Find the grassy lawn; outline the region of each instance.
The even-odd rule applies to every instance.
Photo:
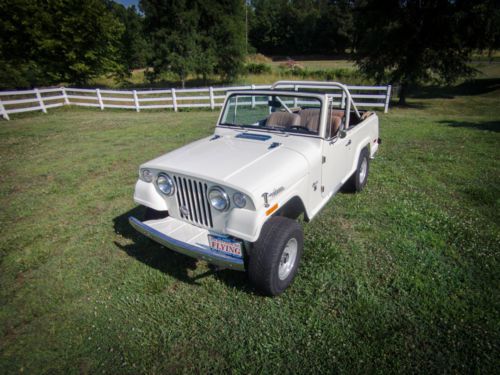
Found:
[[[500,80],[491,79],[447,90],[429,89],[411,100],[409,108],[393,108],[388,115],[380,114],[382,144],[377,159],[372,162],[367,189],[358,195],[338,194],[311,224],[304,224],[305,251],[299,275],[290,289],[281,297],[273,299],[260,296],[248,285],[245,274],[231,271],[212,272],[206,263],[193,261],[164,248],[132,231],[126,217],[139,211],[131,200],[139,164],[212,132],[217,112],[142,112],[64,108],[43,115],[33,113],[0,122],[0,331],[0,373],[148,373],[207,372],[268,373],[301,372],[418,372],[493,373],[499,367],[500,337],[500,131]]]

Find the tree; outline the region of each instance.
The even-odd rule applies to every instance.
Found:
[[[489,39],[492,28],[486,28],[490,23],[494,1],[440,0],[365,0],[359,2],[356,11],[357,28],[356,62],[364,73],[380,82],[386,79],[400,84],[399,103],[405,105],[408,87],[416,83],[434,80],[447,84],[454,83],[458,78],[472,75],[474,71],[469,64],[471,56],[476,48],[486,48],[485,41]]]
[[[240,0],[234,0],[216,1],[218,0],[206,1],[200,0],[199,5],[200,13],[204,16],[200,17],[199,26],[200,33],[205,43],[202,49],[204,55],[203,60],[210,61],[214,61],[214,71],[222,76],[226,80],[233,80],[241,73],[246,52],[245,29],[245,13],[244,2]]]
[[[107,0],[110,1],[108,5],[113,14],[120,20],[124,27],[124,31],[121,38],[120,49],[121,60],[128,70],[139,68],[143,68],[147,66],[147,61],[151,53],[144,31],[144,16],[140,14],[135,6],[126,7],[113,1]]]
[[[348,48],[352,46],[353,24],[352,9],[352,1],[345,0],[252,0],[251,5],[252,13],[250,18],[251,22],[250,39],[252,44],[258,51],[274,55],[279,54],[290,55],[294,54],[343,53]]]
[[[230,80],[235,78],[240,72],[243,64],[245,43],[244,34],[244,13],[243,2],[239,0],[214,1],[160,0],[141,0],[140,4],[145,16],[145,28],[151,40],[153,48],[150,64],[153,69],[153,78],[158,77],[162,72],[170,71],[176,74],[180,79],[183,87],[189,74],[198,74],[204,78],[213,73],[218,73]]]
[[[51,84],[65,82],[85,84],[90,78],[104,74],[122,74],[124,70],[118,55],[119,41],[124,27],[108,10],[103,0],[89,0],[85,1],[73,0],[62,1],[54,0],[5,0],[0,3],[0,69],[3,73],[0,77],[0,85],[4,87],[20,87]]]
[[[290,23],[289,11],[291,6],[287,0],[277,0],[273,1],[265,0],[252,0],[253,13],[250,31],[250,39],[251,43],[258,51],[266,54],[293,53],[289,48],[295,48],[289,44],[293,30]]]
[[[317,28],[315,36],[316,45],[314,47],[316,52],[327,53],[345,53],[347,49],[353,48],[354,25],[353,8],[353,2],[349,0],[336,0],[334,1],[328,1],[320,6],[319,18],[317,22]]]
[[[145,15],[145,28],[151,40],[153,53],[151,57],[150,64],[153,69],[153,78],[156,78],[162,72],[167,71],[171,71],[178,75],[184,88],[188,74],[194,71],[196,66],[195,62],[199,52],[198,45],[199,35],[197,31],[197,26],[199,19],[199,13],[197,9],[190,6],[189,2],[185,0],[142,0],[140,5]]]

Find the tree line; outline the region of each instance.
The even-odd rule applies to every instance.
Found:
[[[3,0],[0,5],[0,88],[16,88],[64,83],[86,85],[92,78],[104,75],[112,76],[119,80],[127,77],[134,68],[147,68],[146,77],[153,82],[166,72],[176,75],[183,84],[189,76],[208,77],[216,75],[225,81],[232,81],[242,73],[246,55],[256,52],[276,56],[349,54],[365,75],[379,82],[401,83],[403,99],[406,86],[422,81],[435,80],[450,83],[458,77],[470,75],[472,71],[468,63],[474,51],[499,48],[500,18],[498,0],[195,0],[140,0],[139,9],[124,6],[110,0]]]

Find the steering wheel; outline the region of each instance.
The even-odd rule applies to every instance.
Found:
[[[288,127],[288,128],[292,129],[303,130],[309,132],[311,131],[305,126],[299,125],[292,125]]]

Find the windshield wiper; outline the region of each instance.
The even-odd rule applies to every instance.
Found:
[[[262,129],[268,129],[270,130],[279,132],[283,134],[287,134],[286,133],[284,129],[285,128],[275,126],[271,126],[267,125],[267,126],[262,127]]]
[[[229,123],[220,123],[219,125],[234,127],[241,129],[245,129],[246,127],[242,125]]]

